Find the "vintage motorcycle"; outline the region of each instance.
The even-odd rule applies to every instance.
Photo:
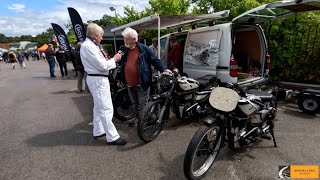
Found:
[[[209,102],[213,108],[213,112],[209,117],[205,118],[204,123],[197,131],[194,135],[187,149],[184,160],[184,173],[187,179],[199,179],[205,175],[214,162],[221,148],[224,147],[226,142],[229,148],[236,149],[253,141],[258,138],[273,139],[274,147],[277,147],[274,135],[274,121],[277,111],[277,87],[272,88],[269,92],[254,90],[245,91],[236,84],[227,84],[226,87],[218,87],[213,90],[210,95]]]
[[[134,112],[132,108],[131,107],[132,104],[129,97],[127,88],[121,81],[119,75],[120,77],[120,66],[118,66],[114,69],[110,70],[109,83],[110,81],[110,90],[112,98],[114,110],[114,116],[121,121],[125,121],[133,118],[134,116]]]
[[[165,72],[158,79],[158,86],[157,91],[159,92],[155,95],[151,96],[149,101],[146,105],[141,112],[141,117],[138,122],[137,129],[139,138],[145,142],[149,142],[155,139],[160,133],[163,127],[163,124],[169,119],[170,107],[172,108],[172,112],[175,113],[176,117],[181,120],[185,120],[189,118],[193,115],[208,115],[211,108],[208,106],[208,102],[209,96],[214,85],[216,81],[215,77],[205,81],[204,83],[200,83],[194,79],[186,77],[181,77],[178,69],[174,69],[171,73]]]

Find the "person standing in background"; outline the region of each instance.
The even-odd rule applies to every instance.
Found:
[[[157,38],[153,38],[152,41],[152,45],[149,46],[149,47],[156,57],[158,57],[158,39]]]
[[[19,63],[21,67],[22,70],[22,68],[26,69],[25,62],[25,58],[26,58],[23,54],[22,52],[18,52],[18,58],[17,58]]]
[[[17,62],[16,54],[13,52],[9,52],[8,56],[9,56],[10,63],[12,64],[12,68],[15,69],[16,67],[16,60]]]
[[[64,50],[63,46],[61,45],[60,44],[59,49],[56,53],[56,58],[59,64],[62,78],[69,78],[67,68],[67,62],[68,56],[66,52]]]
[[[54,73],[55,73],[55,52],[52,44],[49,44],[49,47],[46,49],[45,54],[46,59],[49,65],[50,73],[50,77],[54,77],[52,78],[56,77]]]
[[[178,68],[180,72],[183,72],[181,58],[181,46],[177,40],[177,38],[173,35],[169,37],[169,42],[171,49],[171,50],[168,56],[169,69],[173,70],[174,68]]]
[[[84,67],[81,60],[80,54],[81,42],[78,42],[75,48],[74,56],[76,64],[76,68],[78,72],[78,76],[77,91],[79,93],[81,93],[83,88],[83,80],[85,80],[85,88],[84,93],[88,93],[89,91],[89,90],[86,79],[87,78],[87,74],[84,69]]]
[[[74,68],[75,73],[74,77],[77,77],[78,75],[78,70],[77,72],[75,57],[74,58],[75,49],[73,46],[71,49],[69,61],[70,59]]]

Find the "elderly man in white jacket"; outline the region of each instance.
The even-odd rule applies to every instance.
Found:
[[[95,139],[102,136],[106,135],[106,139],[109,145],[125,145],[127,141],[120,137],[112,121],[113,115],[113,109],[112,100],[110,92],[110,86],[109,82],[108,77],[109,70],[116,67],[116,63],[121,59],[121,55],[117,54],[109,60],[105,58],[100,50],[99,46],[104,32],[102,28],[96,24],[90,23],[87,28],[87,38],[83,43],[80,50],[80,54],[81,58],[84,68],[88,75],[87,78],[87,83],[90,91],[93,97],[94,104],[93,113],[93,135]]]

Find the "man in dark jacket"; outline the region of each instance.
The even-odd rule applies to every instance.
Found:
[[[140,116],[141,111],[147,102],[149,95],[149,88],[152,81],[152,74],[151,65],[153,65],[158,71],[163,72],[164,70],[164,66],[158,58],[152,52],[149,47],[145,45],[138,42],[138,34],[134,29],[130,28],[126,28],[122,33],[125,43],[126,48],[128,49],[122,57],[120,62],[121,70],[121,74],[122,78],[128,87],[128,91],[135,113],[135,117],[129,125],[135,127]],[[170,71],[169,69],[165,71]]]
[[[62,78],[69,78],[67,68],[67,62],[68,56],[64,50],[63,45],[62,47],[60,44],[59,49],[56,53],[56,57],[59,64]]]

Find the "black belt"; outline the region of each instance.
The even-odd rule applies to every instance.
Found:
[[[88,74],[88,76],[95,76],[106,77],[110,77],[108,75],[102,74]]]

